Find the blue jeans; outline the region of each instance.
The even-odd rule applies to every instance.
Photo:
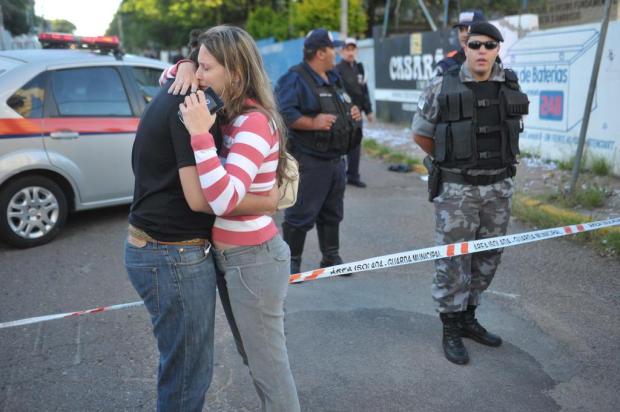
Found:
[[[203,246],[175,246],[148,242],[142,248],[126,241],[125,246],[125,266],[134,287],[143,300],[150,315],[160,354],[157,389],[157,411],[201,411],[205,400],[205,395],[211,382],[213,369],[213,356],[216,274],[213,258]]]
[[[290,252],[287,245],[278,234],[272,239],[258,246],[237,247],[221,251],[215,250],[216,263],[223,276],[218,277],[218,288],[222,304],[239,352],[249,369],[256,390],[261,402],[261,411],[266,412],[298,412],[300,408],[296,387],[290,368],[284,331],[284,304],[287,293],[290,268]]]

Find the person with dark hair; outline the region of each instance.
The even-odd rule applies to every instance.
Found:
[[[468,33],[468,29],[471,24],[487,21],[480,10],[467,10],[469,11],[464,11],[459,14],[459,21],[452,27],[457,30],[458,41],[460,46],[459,50],[453,50],[447,53],[446,57],[437,63],[436,70],[437,75],[441,76],[449,69],[454,66],[461,66],[465,60],[465,55],[464,51]]]
[[[189,34],[189,38],[188,47],[189,51],[188,58],[197,64],[197,56],[200,45],[198,40],[200,36],[205,30],[203,29],[192,29]]]
[[[310,31],[304,42],[304,62],[291,68],[277,81],[276,92],[279,109],[289,130],[289,149],[300,165],[300,179],[297,204],[286,210],[283,226],[283,235],[291,250],[291,273],[299,273],[307,233],[316,223],[320,250],[322,254],[321,268],[343,263],[339,253],[339,225],[343,218],[343,204],[346,181],[345,162],[344,157],[355,145],[356,134],[361,124],[361,114],[346,92],[339,76],[334,71],[336,53],[335,48],[343,44],[339,41],[335,41],[327,30],[321,28]]]
[[[337,73],[341,76],[345,89],[350,96],[353,102],[360,110],[366,114],[368,121],[372,122],[374,118],[363,63],[356,61],[358,49],[356,39],[351,37],[346,39],[341,52],[342,61],[336,66]],[[359,170],[361,151],[361,143],[363,136],[363,131],[361,125],[357,130],[357,134],[355,140],[357,143],[347,155],[347,183],[360,188],[365,188],[366,184],[361,180]]]
[[[188,47],[190,51],[190,52],[196,49],[196,50],[200,48],[199,39],[200,35],[205,31],[204,29],[200,29],[196,28],[197,29],[192,29],[189,34],[189,38]]]
[[[129,231],[125,246],[124,263],[131,282],[142,299],[150,315],[160,355],[157,384],[157,411],[201,411],[212,378],[216,276],[216,270],[210,241],[215,221],[213,209],[205,199],[199,185],[195,154],[190,143],[190,135],[178,116],[179,106],[186,97],[167,94],[167,87],[159,92],[149,104],[140,121],[132,150],[132,166],[135,177],[134,197],[129,216]],[[248,194],[228,208],[227,212],[244,215],[262,215],[274,212],[279,198],[279,191],[275,188],[259,194]],[[214,146],[221,146],[221,138],[216,134]],[[207,176],[203,181],[214,183],[213,176]],[[287,272],[286,267],[280,271]]]
[[[521,92],[515,72],[501,67],[496,60],[503,37],[495,26],[487,22],[478,22],[469,27],[465,51],[466,59],[462,66],[453,66],[441,77],[437,77],[421,96],[412,124],[414,139],[433,159],[429,177],[429,199],[435,204],[436,242],[441,245],[506,235],[509,221],[519,145],[519,135],[522,130],[522,117],[528,113],[529,102],[527,95]],[[432,287],[432,297],[436,301],[443,326],[443,349],[447,360],[460,365],[470,362],[462,338],[466,337],[488,346],[497,347],[503,343],[500,337],[487,331],[477,320],[476,313],[483,293],[491,284],[500,262],[502,248],[471,254],[435,260],[436,272]]]
[[[180,76],[190,81],[193,71],[201,89],[211,87],[223,100],[224,106],[219,115],[211,114],[207,108],[205,94],[200,90],[186,98],[180,109],[185,125],[190,133],[198,174],[192,183],[193,190],[202,191],[202,199],[208,203],[216,215],[212,236],[217,267],[219,272],[218,287],[220,298],[239,352],[248,367],[263,410],[269,412],[295,412],[300,410],[294,379],[290,368],[284,330],[284,305],[287,294],[290,263],[290,249],[279,234],[273,218],[264,212],[233,216],[228,215],[247,195],[265,196],[286,178],[287,158],[285,149],[286,127],[277,109],[272,89],[256,44],[248,33],[238,27],[228,26],[215,26],[199,36],[198,70],[190,63],[181,63],[178,68]],[[215,139],[209,131],[217,118],[224,138],[222,149],[217,153]],[[173,67],[171,76],[177,71]]]
[[[175,54],[171,56],[171,63],[174,64],[178,63],[179,62],[184,58],[182,54],[182,51],[178,50]]]

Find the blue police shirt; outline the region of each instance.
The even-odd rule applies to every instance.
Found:
[[[452,51],[444,58],[437,63],[436,68],[437,75],[442,76],[452,67],[457,66],[461,66],[465,60],[465,57],[463,49],[458,50],[460,51]]]
[[[303,115],[312,117],[320,113],[320,105],[318,100],[314,93],[314,89],[295,71],[290,70],[278,80],[275,90],[279,111],[288,127]],[[327,72],[329,84],[305,62],[300,63],[306,67],[319,85],[323,85],[336,84],[339,80],[339,75],[335,72],[331,70]]]

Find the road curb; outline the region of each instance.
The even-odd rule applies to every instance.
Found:
[[[514,216],[525,223],[532,226],[537,227],[558,226],[576,224],[580,222],[590,222],[594,220],[593,216],[589,216],[572,210],[562,208],[545,202],[540,200],[534,199],[517,192],[513,198],[513,206],[512,211]],[[616,227],[602,229],[596,232],[580,234],[574,238],[592,243],[600,249],[611,255],[620,256],[620,228]]]

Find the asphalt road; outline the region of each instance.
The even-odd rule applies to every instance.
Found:
[[[617,411],[620,400],[620,261],[600,256],[584,245],[560,238],[506,249],[500,269],[479,310],[481,322],[505,339],[502,348],[488,348],[466,340],[472,362],[467,366],[455,366],[444,359],[440,343],[441,326],[429,293],[433,266],[427,263],[310,282],[289,287],[286,326],[291,361],[303,411],[590,411]],[[154,410],[157,352],[144,307],[0,330],[0,411],[93,411]],[[0,322],[138,300],[122,266],[122,248],[128,208],[123,207],[72,215],[63,234],[51,244],[28,250],[15,250],[0,244]],[[363,159],[362,170],[368,189],[347,188],[342,254],[347,261],[433,245],[432,205],[425,200],[425,184],[416,175],[391,173],[379,162]],[[246,369],[237,355],[222,310],[218,307],[216,330],[216,367],[205,411],[255,411],[260,408]],[[309,233],[303,269],[314,269],[320,261],[315,232]],[[510,232],[529,230],[512,221]]]

